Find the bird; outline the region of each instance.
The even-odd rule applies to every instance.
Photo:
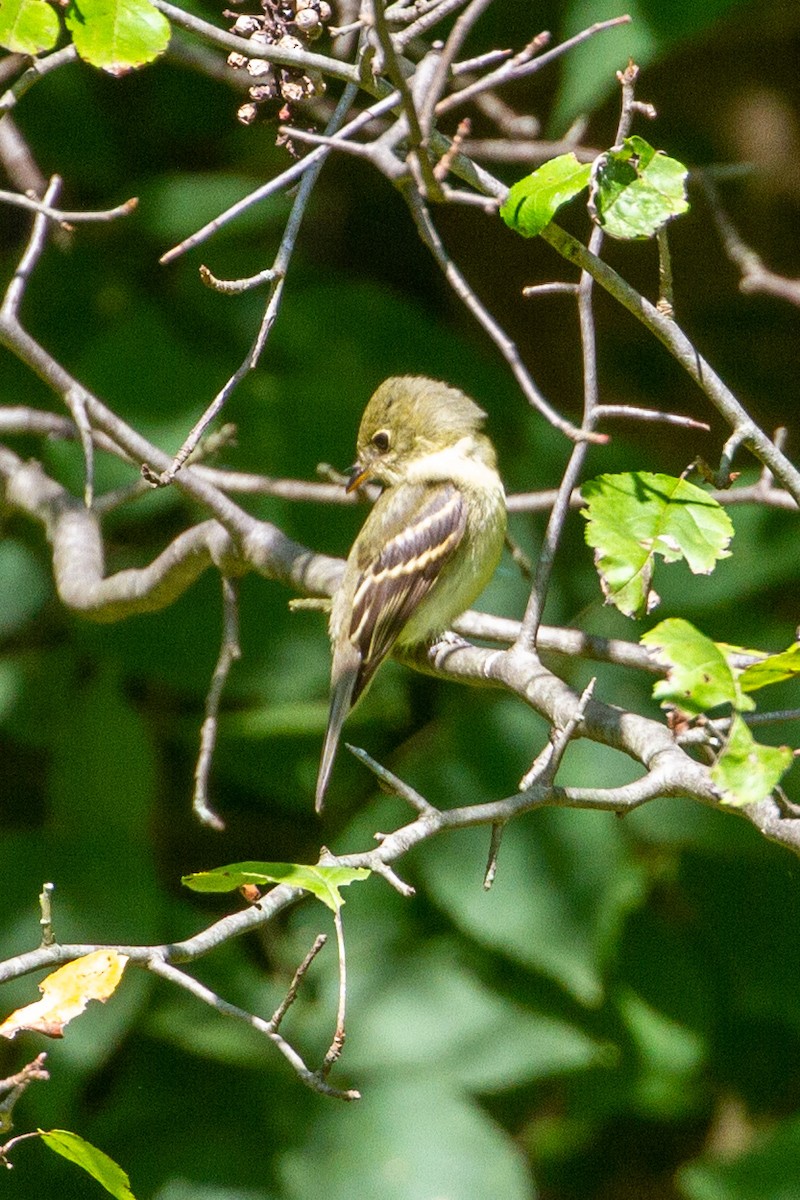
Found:
[[[356,462],[348,473],[347,492],[353,492],[371,479],[384,487],[353,543],[340,584],[332,597],[329,627],[332,650],[330,709],[316,787],[316,810],[321,811],[344,720],[368,688],[379,666],[395,647],[403,649],[437,642],[453,621],[470,606],[489,581],[500,559],[506,532],[506,502],[493,445],[482,429],[487,414],[470,397],[454,386],[427,377],[407,375],[385,379],[368,402],[358,430]]]

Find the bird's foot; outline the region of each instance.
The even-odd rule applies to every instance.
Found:
[[[445,631],[428,649],[428,657],[433,666],[438,670],[442,669],[446,662],[448,655],[457,650],[468,648],[470,643],[460,636],[452,631]]]

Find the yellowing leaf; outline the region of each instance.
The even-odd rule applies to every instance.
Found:
[[[0,1026],[0,1035],[10,1039],[22,1030],[29,1030],[53,1037],[62,1037],[65,1024],[84,1011],[88,1002],[93,999],[104,1001],[113,994],[121,979],[128,957],[111,950],[99,950],[68,963],[48,976],[39,985],[42,999],[14,1012]]]

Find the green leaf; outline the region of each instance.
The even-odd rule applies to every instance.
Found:
[[[608,151],[597,160],[593,178],[590,204],[595,221],[610,235],[619,239],[639,239],[652,237],[668,220],[688,210],[685,187],[687,171],[683,164],[658,152],[642,138],[635,136],[625,139],[621,148]]]
[[[655,555],[660,554],[666,562],[685,560],[693,573],[711,573],[718,559],[729,556],[727,546],[734,532],[729,517],[718,503],[703,490],[681,478],[645,472],[600,476],[583,484],[582,493],[589,505],[582,511],[587,520],[586,541],[595,551],[595,561],[607,603],[612,603],[627,616],[641,615],[652,610],[660,601],[651,587]]]
[[[800,642],[796,642],[784,651],[767,657],[747,667],[742,673],[739,681],[743,690],[747,692],[795,678],[800,674]]]
[[[51,1150],[79,1166],[94,1178],[113,1196],[120,1200],[135,1200],[130,1188],[128,1176],[118,1164],[105,1153],[73,1132],[56,1129],[47,1132],[40,1129],[39,1132],[43,1141]]]
[[[723,802],[735,806],[756,803],[768,797],[793,760],[792,751],[787,747],[771,747],[756,742],[742,718],[736,715],[733,719],[727,743],[711,770],[712,778],[723,794]]]
[[[344,902],[338,891],[340,887],[368,877],[371,873],[368,869],[272,862],[241,862],[212,870],[190,874],[182,877],[182,883],[193,890],[200,892],[228,892],[250,884],[259,886],[270,883],[281,883],[306,890],[314,895],[333,911],[337,911]]]
[[[531,174],[513,185],[500,211],[500,215],[507,225],[525,237],[536,237],[549,223],[559,208],[585,188],[590,181],[591,165],[579,163],[574,153],[570,152],[548,161]]]
[[[166,50],[170,37],[169,21],[147,0],[72,0],[66,14],[66,24],[71,32],[78,53],[84,60],[114,76],[120,76],[155,59]]]
[[[15,53],[35,55],[42,51],[52,49],[58,39],[59,23],[56,11],[44,0],[0,0],[0,45]]]
[[[738,709],[750,710],[754,707],[753,701],[743,695],[739,682],[722,648],[684,619],[672,618],[661,622],[641,638],[641,643],[653,649],[655,660],[668,667],[667,679],[657,682],[653,691],[654,698],[660,700],[663,707],[674,706],[690,713],[700,713],[727,702]]]

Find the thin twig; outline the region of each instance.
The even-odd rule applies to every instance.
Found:
[[[78,55],[74,44],[70,44],[45,56],[33,59],[31,66],[0,97],[0,116],[4,113],[9,112],[30,89],[36,83],[50,72],[70,63],[78,62]]]
[[[709,432],[711,427],[708,423],[680,414],[665,412],[630,405],[618,404],[599,404],[595,407],[594,414],[596,421],[608,418],[626,419],[654,423],[664,423]]]
[[[578,292],[578,283],[558,281],[526,286],[522,290],[522,295],[526,298],[532,298],[540,296],[559,295],[563,295],[576,296]]]
[[[395,41],[398,51],[402,51],[415,39],[427,32],[447,16],[456,11],[465,4],[468,0],[438,0],[438,3],[417,6],[420,13],[419,17],[395,35]],[[387,18],[391,19],[392,8],[387,8],[386,13]]]
[[[366,751],[359,747],[345,743],[347,749],[364,765],[375,775],[382,790],[386,793],[396,795],[408,803],[420,813],[435,811],[429,802],[404,781],[370,756]]]
[[[41,916],[39,924],[42,930],[42,946],[51,946],[55,941],[55,936],[53,930],[52,905],[52,897],[56,886],[51,882],[45,882],[39,897]]]
[[[493,89],[505,83],[518,80],[539,71],[567,53],[575,47],[602,32],[631,21],[628,14],[596,23],[542,54],[538,52],[551,36],[543,31],[514,58],[474,83],[453,92],[437,104],[436,115],[442,115],[487,89]]]
[[[300,985],[314,960],[327,943],[327,934],[318,934],[311,948],[295,972],[289,988],[281,1003],[275,1011],[269,1023],[276,1032],[288,1010],[295,1001],[297,997]]]
[[[656,307],[660,313],[669,318],[674,318],[674,294],[672,268],[668,236],[668,227],[664,225],[657,230],[656,237],[657,241],[659,261],[659,295]]]
[[[382,0],[370,0],[373,25],[383,58],[385,72],[393,87],[399,92],[402,118],[398,118],[397,129],[392,135],[396,138],[404,137],[408,145],[408,163],[416,167],[415,173],[420,190],[427,196],[438,199],[442,198],[441,187],[434,173],[425,145],[426,129],[417,110],[418,100],[424,107],[424,101],[419,95],[420,71],[419,67],[412,83],[408,81],[401,67],[386,20]],[[429,77],[425,93],[431,85]],[[376,145],[385,141],[385,134]],[[407,129],[407,139],[403,136]]]
[[[543,397],[523,363],[515,344],[498,324],[479,299],[448,255],[434,225],[427,207],[416,189],[402,186],[401,191],[408,205],[423,243],[428,247],[453,290],[481,325],[501,352],[528,401],[556,428],[572,441],[586,440],[603,443],[608,440],[606,435],[579,430],[554,410]]]
[[[208,784],[218,730],[219,703],[232,665],[242,656],[239,640],[238,597],[235,581],[223,575],[221,579],[223,604],[223,630],[219,654],[206,698],[205,715],[200,734],[200,748],[194,774],[193,812],[202,824],[219,831],[225,828],[224,822],[209,803]]]
[[[17,317],[23,294],[33,271],[45,247],[48,228],[48,219],[43,213],[37,212],[28,242],[15,272],[7,288],[0,310],[0,318],[7,320]],[[61,184],[60,176],[54,175],[49,183],[42,202],[47,205],[57,198]]]
[[[333,1087],[320,1077],[320,1073],[310,1070],[297,1052],[269,1022],[225,1000],[203,984],[154,953],[144,964],[151,972],[184,989],[223,1015],[234,1017],[266,1036],[286,1058],[301,1081],[313,1090],[325,1095],[344,1100],[360,1099],[360,1093],[351,1090],[345,1091]]]
[[[425,94],[421,101],[419,116],[420,127],[426,137],[430,134],[437,105],[447,85],[452,66],[459,53],[466,38],[485,10],[489,7],[493,0],[471,0],[466,9],[455,21],[438,58],[437,65]]]
[[[267,268],[250,277],[231,280],[223,280],[216,277],[206,265],[200,265],[199,270],[201,281],[208,287],[222,294],[231,295],[236,295],[255,288],[265,283],[271,283],[274,279],[275,273],[273,268]]]
[[[170,484],[200,441],[211,422],[216,418],[244,377],[256,367],[280,307],[285,279],[308,202],[325,160],[323,155],[310,166],[304,175],[291,209],[278,251],[269,272],[270,276],[270,293],[262,320],[255,339],[244,360],[218,393],[193,427],[174,457],[169,471],[158,475],[152,472],[147,478],[158,487]],[[327,126],[327,131],[330,136],[338,130],[358,91],[354,85],[347,85]]]
[[[582,692],[578,703],[565,725],[561,728],[552,728],[549,745],[550,753],[546,756],[539,756],[535,764],[523,777],[519,784],[520,790],[524,791],[536,785],[545,786],[552,784],[567,748],[577,729],[584,719],[588,705],[593,695],[597,679],[593,677]]]
[[[134,197],[110,210],[90,211],[74,211],[54,209],[44,202],[28,196],[17,193],[0,190],[0,203],[5,203],[39,213],[57,222],[71,224],[86,222],[103,222],[129,215],[135,210],[138,204],[138,199]]]
[[[700,184],[727,255],[740,272],[739,288],[744,293],[764,293],[800,306],[800,280],[787,278],[777,274],[765,266],[760,256],[744,242],[722,205],[717,187],[708,171],[694,171],[691,178]]]
[[[342,921],[342,909],[339,905],[334,911],[333,915],[337,941],[339,980],[336,1025],[333,1038],[328,1050],[325,1055],[320,1071],[322,1078],[326,1079],[332,1068],[341,1055],[346,1037],[345,1020],[346,1010],[347,988],[346,957],[344,935]]]
[[[495,822],[491,827],[490,844],[483,882],[483,888],[487,891],[491,889],[496,878],[498,858],[503,835],[506,826],[504,822]]]
[[[328,155],[330,147],[325,143],[319,148],[231,206],[205,225],[163,254],[159,260],[163,264],[169,263],[215,234],[218,230],[257,203],[275,193],[289,187]],[[332,144],[337,145],[348,140],[351,136],[373,120],[392,110],[399,103],[399,93],[392,91],[353,119],[333,137]]]

